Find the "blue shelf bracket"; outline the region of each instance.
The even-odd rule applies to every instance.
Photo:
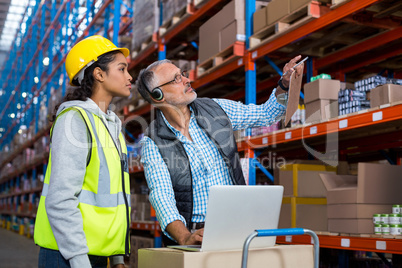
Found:
[[[271,66],[281,77],[283,73],[282,71],[268,56],[264,56],[264,58]]]

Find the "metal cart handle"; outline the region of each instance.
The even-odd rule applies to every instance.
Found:
[[[290,228],[288,229],[274,229],[256,230],[248,236],[244,243],[242,257],[242,264],[241,268],[247,268],[248,252],[250,243],[252,239],[256,237],[273,236],[301,235],[308,234],[313,238],[314,246],[314,268],[319,268],[319,240],[317,235],[312,231],[308,229],[298,228]]]

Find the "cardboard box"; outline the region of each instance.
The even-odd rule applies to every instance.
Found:
[[[223,35],[227,36],[235,31],[241,35],[245,35],[245,26],[244,21],[245,17],[245,12],[244,10],[245,4],[244,0],[233,0],[225,6],[221,10],[202,25],[200,26],[199,31],[199,53],[198,55],[199,63],[202,63],[218,53],[223,49],[227,48],[227,42],[224,43],[222,48],[220,39],[221,31],[225,28],[229,26],[229,28],[224,31]],[[233,22],[238,20],[243,21],[243,25],[242,27],[241,22],[238,24],[230,26]],[[233,44],[234,42],[230,43]]]
[[[267,26],[267,6],[256,11],[253,15],[253,32],[256,33],[261,30]]]
[[[304,94],[305,98],[304,100],[306,104],[316,100],[338,100],[338,93],[341,87],[340,85],[340,81],[338,80],[324,79],[319,79],[309,83],[304,84]]]
[[[305,104],[305,121],[306,123],[315,122],[328,119],[333,118],[338,116],[338,109],[339,109],[337,101],[332,100],[320,99],[322,100],[318,100],[310,102]]]
[[[328,231],[327,222],[327,207],[325,198],[306,198],[286,197],[283,199],[278,227],[279,228],[305,228],[310,229],[314,231]]]
[[[320,177],[320,173],[325,173],[336,174],[336,168],[330,166],[320,165],[292,164],[282,167],[279,171],[279,184],[284,186],[284,196],[305,197],[326,197],[327,191]]]
[[[374,233],[374,227],[372,218],[368,219],[328,219],[328,231],[330,232],[358,234],[369,234]]]
[[[199,63],[203,62],[219,52],[219,32],[222,27],[224,27],[222,19],[214,16],[212,18],[202,25],[199,29],[199,48],[198,55]]]
[[[220,51],[222,51],[232,45],[237,41],[245,41],[245,21],[243,20],[235,20],[220,31],[219,36]]]
[[[271,25],[271,24],[275,23],[290,13],[290,11],[289,0],[272,0],[267,6],[267,25]]]
[[[328,218],[333,219],[337,218],[338,219],[355,219],[372,218],[374,214],[387,214],[392,212],[392,204],[387,205],[371,204],[328,204],[327,207],[327,214]]]
[[[311,0],[289,0],[289,4],[290,12],[291,13],[297,10],[311,2]]]
[[[327,204],[402,204],[402,196],[400,193],[400,189],[402,189],[402,182],[401,178],[402,170],[402,166],[382,164],[362,163],[358,163],[358,176],[346,175],[324,174],[319,174],[327,190]]]
[[[206,268],[226,268],[241,267],[242,250],[207,252],[189,252],[167,248],[149,249],[139,249],[139,267],[144,268]],[[281,245],[263,249],[250,249],[248,259],[248,268],[266,267],[268,264],[270,267],[291,268],[297,267],[300,268],[306,267],[310,268],[313,267],[313,249],[312,245]]]
[[[402,101],[402,85],[386,84],[385,85],[379,86],[375,88],[371,89],[370,102],[370,106],[372,107],[376,107],[385,104],[393,102]]]

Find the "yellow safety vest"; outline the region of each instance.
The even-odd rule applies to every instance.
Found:
[[[81,192],[77,195],[79,202],[78,208],[81,212],[83,220],[83,228],[86,238],[86,242],[89,249],[89,254],[99,256],[128,255],[130,250],[129,236],[131,208],[127,152],[125,141],[120,132],[119,138],[121,149],[121,158],[116,145],[101,118],[79,107],[71,107],[62,112],[61,114],[73,109],[79,111],[84,120],[90,134],[92,145],[90,159],[87,165],[86,172]],[[37,213],[35,225],[34,236],[35,243],[41,247],[58,250],[58,246],[50,226],[46,210],[45,205],[51,174],[51,149],[42,192]]]

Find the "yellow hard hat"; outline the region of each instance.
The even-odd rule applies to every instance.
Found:
[[[117,50],[122,52],[125,57],[129,56],[130,52],[127,48],[119,48],[114,45],[111,41],[103,37],[98,35],[94,35],[86,38],[78,43],[72,47],[66,58],[65,64],[67,73],[70,80],[70,85],[74,85],[72,82],[75,76],[86,66],[93,61],[97,61],[98,57],[108,52],[115,51]]]

